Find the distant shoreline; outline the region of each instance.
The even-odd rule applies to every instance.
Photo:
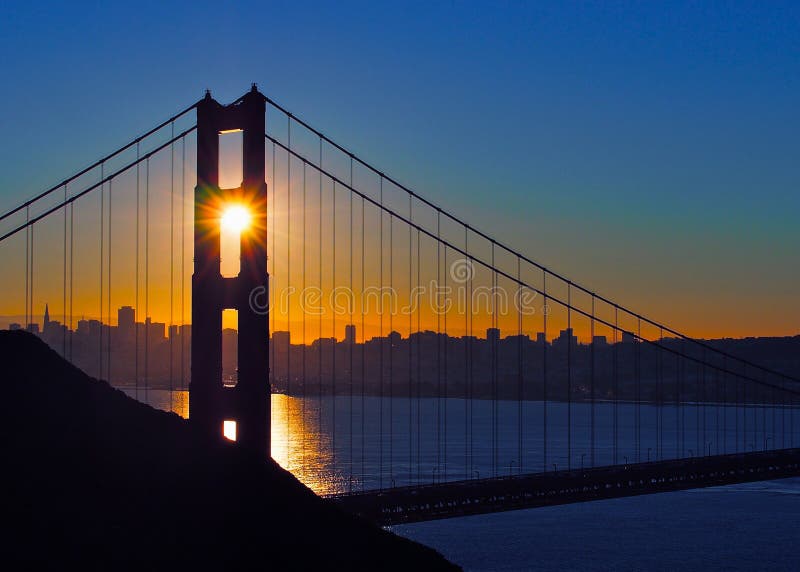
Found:
[[[796,406],[766,403],[767,402],[735,402],[698,401],[682,400],[678,404],[683,406],[714,407],[718,406],[739,407],[752,407],[796,409],[800,409],[800,404]],[[624,399],[617,400],[604,398],[596,398],[593,403],[597,404],[640,405],[657,406],[658,402],[650,400],[644,400],[639,401]],[[455,395],[440,396],[429,394],[423,395],[413,395],[410,399],[469,399],[481,401],[493,401],[492,397]],[[320,397],[319,393],[308,393],[304,395],[302,393],[274,391],[270,395],[283,395],[294,398],[316,399]],[[546,403],[553,403],[592,404],[592,399],[581,397],[570,401],[560,398],[548,399]],[[189,392],[188,386],[182,389],[156,386],[148,386],[146,391],[177,392]],[[136,385],[124,385],[116,383],[111,386],[121,390],[136,390]],[[337,392],[336,397],[362,396],[361,392]],[[409,399],[408,395],[382,395],[388,399]],[[519,401],[530,403],[543,403],[543,399],[523,398]],[[516,397],[501,397],[496,401],[517,403]],[[661,401],[662,406],[676,406],[676,401]],[[364,397],[381,398],[381,394],[364,393]],[[333,397],[333,393],[327,392],[320,395],[325,398]],[[144,393],[145,387],[139,386],[139,391]]]

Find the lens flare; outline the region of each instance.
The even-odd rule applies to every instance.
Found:
[[[240,205],[235,205],[227,208],[224,212],[221,218],[221,224],[223,229],[239,233],[246,229],[250,225],[251,217],[249,211],[244,207]]]

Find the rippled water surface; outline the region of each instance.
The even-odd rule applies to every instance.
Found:
[[[468,570],[677,571],[753,570],[800,571],[800,479],[781,480],[568,505],[453,519],[393,527],[394,532],[431,546]]]

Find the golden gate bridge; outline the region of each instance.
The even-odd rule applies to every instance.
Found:
[[[568,279],[447,211],[364,160],[254,88],[228,106],[207,96],[67,179],[0,216],[5,327],[29,329],[86,372],[123,388],[137,399],[178,412],[210,434],[223,434],[260,456],[272,455],[309,486],[353,511],[385,524],[789,476],[800,472],[800,450],[795,449],[798,378],[782,368],[742,357],[720,341],[695,339]]]

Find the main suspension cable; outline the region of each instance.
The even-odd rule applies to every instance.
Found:
[[[136,145],[138,157],[138,146],[142,141],[171,123],[172,123],[195,108],[198,103],[195,103],[181,111],[113,152],[105,156],[83,169],[59,183],[53,186],[0,216],[0,221],[30,206],[77,179],[83,175],[97,168],[106,162]]]

